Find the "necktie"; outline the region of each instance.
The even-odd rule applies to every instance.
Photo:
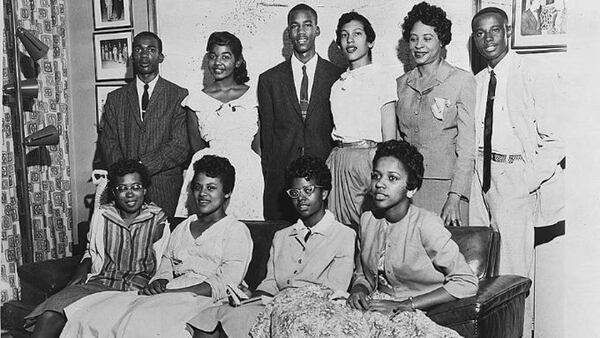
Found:
[[[302,117],[303,120],[305,120],[308,108],[309,101],[308,98],[308,77],[306,71],[306,65],[302,66],[303,75],[300,90],[300,105]]]
[[[484,151],[483,174],[483,191],[486,192],[490,189],[491,163],[491,152],[493,112],[494,96],[495,98],[496,81],[495,74],[492,69],[490,73],[490,79],[489,83],[486,107],[486,111],[484,121]]]
[[[307,228],[308,232],[306,233],[304,237],[305,243],[306,243],[312,233],[310,228]]]
[[[144,84],[144,91],[141,102],[142,112],[142,121],[143,119],[148,105],[149,99],[149,94],[148,92],[149,86],[146,82],[146,84]]]

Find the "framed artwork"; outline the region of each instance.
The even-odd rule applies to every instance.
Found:
[[[123,84],[119,85],[119,84],[101,84],[96,86],[96,109],[97,125],[99,126],[104,110],[104,105],[106,101],[107,96],[110,92],[120,88],[124,85]]]
[[[566,0],[513,0],[513,25],[512,48],[518,52],[536,52],[565,51],[567,44],[567,5]]]
[[[94,45],[95,67],[96,81],[113,80],[123,80],[133,78],[133,70],[132,63],[130,59],[130,55],[132,48],[133,33],[130,29],[125,31],[111,32],[99,32],[93,34]]]
[[[94,27],[96,30],[105,29],[117,28],[132,27],[132,21],[131,0],[92,0],[93,4]]]

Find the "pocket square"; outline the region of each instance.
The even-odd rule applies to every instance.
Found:
[[[443,120],[443,113],[445,109],[445,108],[450,106],[450,101],[446,99],[442,98],[434,97],[434,102],[431,106],[431,110],[435,118],[441,121]]]

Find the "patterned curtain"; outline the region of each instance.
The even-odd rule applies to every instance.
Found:
[[[59,132],[59,145],[46,147],[52,164],[35,164],[28,167],[28,186],[34,238],[34,260],[39,261],[72,255],[72,226],[71,185],[69,161],[68,129],[70,114],[68,103],[68,92],[66,40],[65,0],[19,0],[15,9],[17,25],[29,30],[50,48],[47,56],[39,60],[40,73],[37,79],[40,85],[40,91],[31,110],[24,113],[25,137],[49,125],[55,125]],[[2,144],[2,201],[4,208],[1,243],[2,247],[1,274],[3,285],[8,282],[9,288],[2,287],[1,302],[19,297],[19,287],[16,268],[22,262],[21,244],[18,215],[18,201],[16,196],[15,159],[13,148],[11,110],[3,105]],[[7,63],[12,61],[12,51],[4,44],[3,49],[3,85],[12,79]],[[3,1],[4,11],[4,35],[6,35],[8,8],[7,1]],[[37,149],[28,146],[27,152]]]

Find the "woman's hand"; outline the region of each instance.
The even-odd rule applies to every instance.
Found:
[[[157,279],[152,282],[146,286],[146,287],[142,290],[137,294],[150,295],[154,295],[162,293],[166,291],[166,286],[168,282],[168,280],[164,279]]]
[[[368,296],[369,292],[367,288],[363,285],[358,284],[353,287],[347,300],[347,304],[352,308],[360,310],[369,310],[369,302],[370,300]]]
[[[370,311],[374,311],[382,313],[386,315],[389,315],[393,313],[395,309],[397,309],[399,305],[399,303],[395,301],[391,300],[375,299],[373,299],[369,301],[368,310]],[[409,311],[410,309],[410,304],[409,306]]]
[[[460,215],[460,207],[459,209],[460,196],[457,194],[452,192],[449,193],[446,201],[442,209],[441,216],[444,221],[445,226],[462,226]]]
[[[85,283],[87,276],[87,274],[77,274],[68,282],[67,286],[75,285],[77,284],[81,284]]]

